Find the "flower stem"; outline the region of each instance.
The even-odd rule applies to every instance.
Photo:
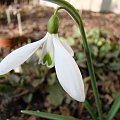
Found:
[[[64,9],[64,7],[60,7],[62,6],[59,7],[55,10],[54,15],[56,15],[60,9]]]
[[[84,50],[86,54],[88,67],[89,72],[91,79],[91,84],[93,91],[93,92],[95,99],[97,109],[99,118],[99,120],[103,120],[103,118],[101,104],[99,97],[99,93],[97,87],[95,74],[93,66],[93,64],[92,60],[91,55],[87,41],[85,32],[82,20],[78,12],[71,4],[64,0],[44,0],[47,1],[52,2],[57,4],[59,5],[69,13],[77,23],[79,27],[81,34],[83,42]]]

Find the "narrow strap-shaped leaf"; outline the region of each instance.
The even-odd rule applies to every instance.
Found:
[[[61,115],[54,114],[43,112],[39,112],[28,110],[22,110],[21,112],[25,114],[31,115],[43,118],[47,119],[56,120],[79,120],[73,117],[69,117]]]
[[[91,116],[92,118],[92,120],[97,120],[97,116],[93,109],[87,100],[84,102],[84,105],[87,110]]]
[[[120,108],[120,92],[116,97],[116,98],[111,108],[108,113],[106,120],[113,120],[114,117],[116,113]]]

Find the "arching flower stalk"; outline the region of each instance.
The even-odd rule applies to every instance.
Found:
[[[24,46],[19,48],[11,53],[2,60],[0,64],[0,75],[6,74],[8,72],[22,64],[30,57],[41,47],[42,47],[41,54],[39,60],[39,64],[47,65],[47,67],[52,68],[54,65],[56,71],[57,77],[61,85],[66,92],[73,98],[78,101],[83,102],[85,99],[84,86],[82,76],[77,64],[76,63],[73,57],[74,55],[74,53],[70,46],[66,44],[59,40],[58,33],[58,26],[59,22],[58,21],[58,17],[54,14],[50,19],[48,23],[48,31],[44,38],[36,42],[28,44]]]

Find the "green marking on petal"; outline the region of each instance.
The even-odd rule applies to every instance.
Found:
[[[44,65],[47,61],[49,67],[52,63],[52,60],[50,54],[47,52],[44,57],[43,60]]]

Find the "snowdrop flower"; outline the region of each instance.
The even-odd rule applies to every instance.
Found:
[[[41,55],[40,56],[39,60],[39,64],[47,65],[47,67],[52,68],[54,65],[56,71],[57,77],[61,85],[66,92],[73,98],[78,101],[83,102],[85,99],[84,86],[82,76],[80,71],[74,59],[73,58],[74,53],[70,46],[60,41],[57,33],[58,31],[58,17],[55,15],[53,15],[49,21],[48,24],[48,31],[44,38],[36,42],[28,44],[24,46],[19,48],[11,53],[2,60],[0,64],[0,75],[6,74],[8,72],[22,64],[30,57],[41,47],[42,47]]]

